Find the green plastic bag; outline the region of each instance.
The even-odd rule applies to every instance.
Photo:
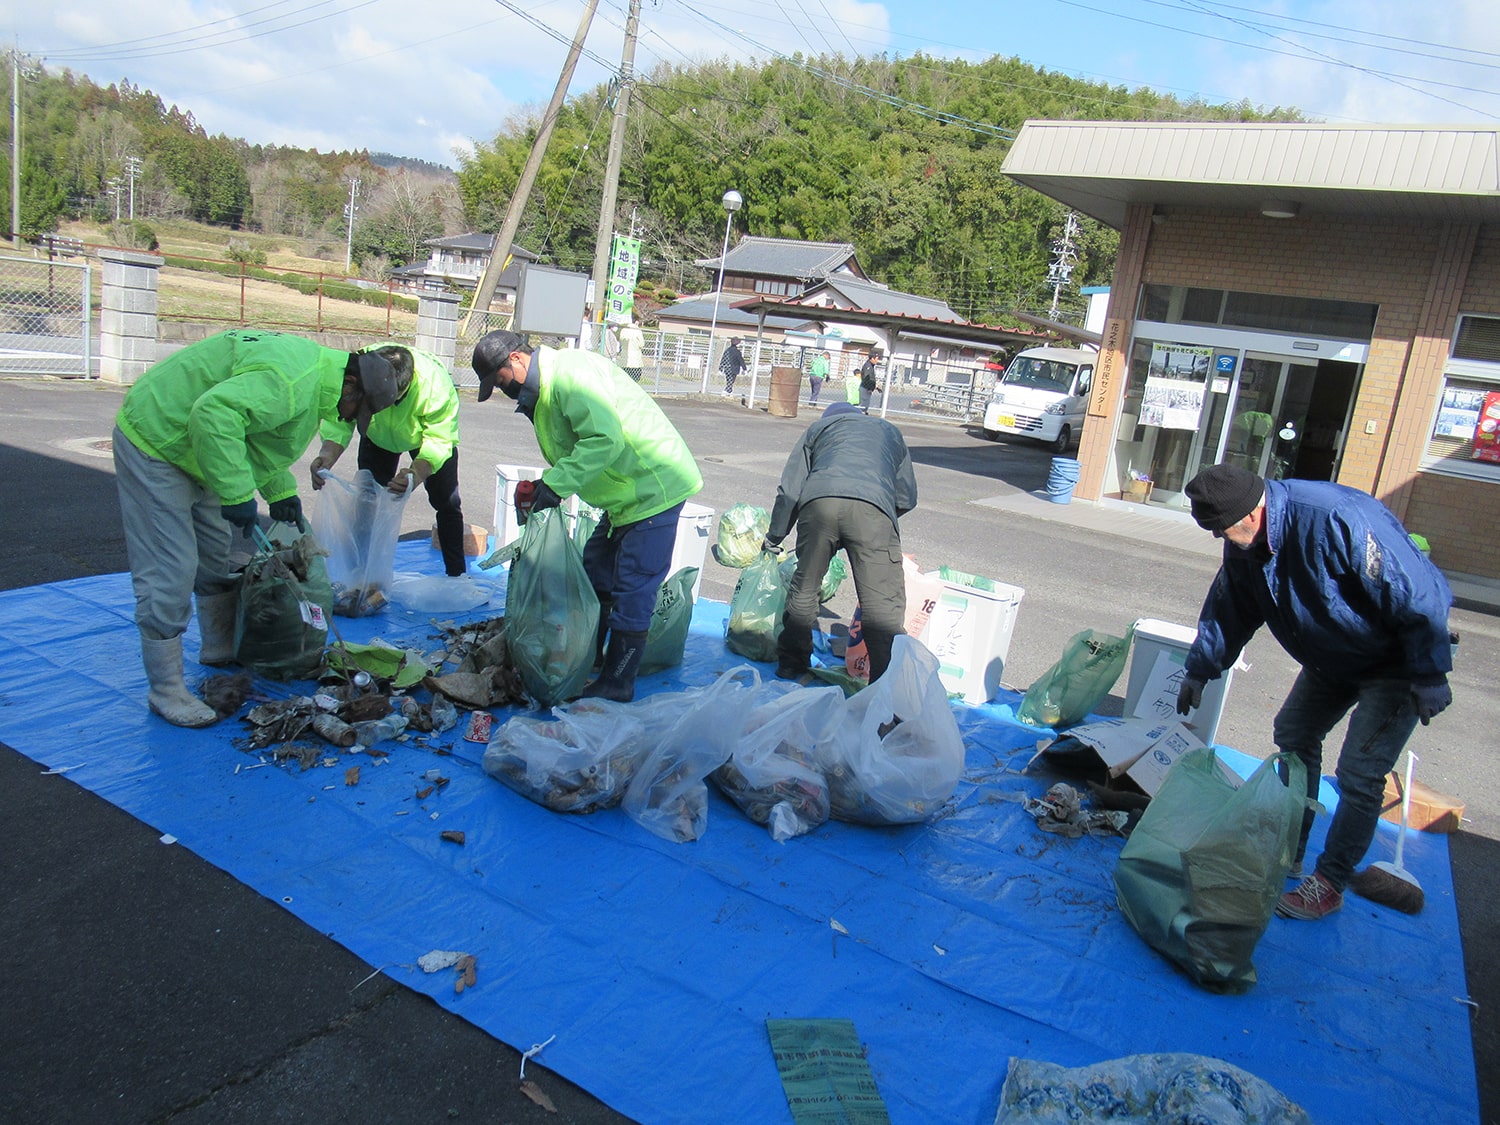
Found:
[[[847,566],[840,554],[835,552],[819,585],[819,603],[825,603],[834,596],[847,575]],[[789,590],[798,559],[795,549],[783,555],[780,564],[783,583]]]
[[[1134,631],[1133,624],[1122,638],[1092,630],[1085,630],[1073,636],[1066,644],[1061,659],[1028,688],[1017,712],[1020,721],[1039,726],[1066,727],[1080,723],[1107,696],[1127,664]]]
[[[524,527],[519,555],[511,567],[507,585],[506,634],[509,650],[527,692],[541,709],[580,696],[594,660],[600,606],[584,568],[580,548],[569,535],[566,514],[555,508],[532,513]]]
[[[781,631],[786,592],[777,558],[769,552],[762,552],[743,570],[733,593],[726,629],[726,645],[731,651],[755,661],[773,661],[777,659],[777,640]]]
[[[1133,928],[1153,948],[1181,967],[1196,983],[1212,991],[1240,993],[1249,989],[1257,979],[1251,958],[1275,908],[1296,849],[1306,800],[1305,767],[1295,755],[1279,754],[1267,759],[1238,789],[1225,775],[1211,747],[1187,751],[1170,770],[1124,847],[1113,874],[1120,909]],[[1277,765],[1287,772],[1284,784]]]
[[[287,525],[275,525],[272,530],[274,550],[259,549],[241,574],[236,624],[236,661],[247,669],[270,678],[282,680],[313,677],[318,672],[328,640],[334,596],[320,547],[314,535],[298,533]]]
[[[769,528],[770,518],[768,510],[739,502],[726,510],[720,518],[713,553],[714,559],[724,566],[743,569],[757,560],[763,541]]]
[[[660,588],[649,628],[640,670],[643,675],[682,664],[687,639],[690,629],[694,602],[692,590],[700,570],[694,567],[684,567],[669,577]]]

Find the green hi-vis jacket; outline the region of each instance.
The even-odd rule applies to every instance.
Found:
[[[653,399],[619,368],[598,354],[576,349],[556,350],[544,346],[536,348],[529,372],[540,378],[533,421],[539,446],[550,466],[542,480],[561,497],[577,494],[584,502],[606,511],[615,526],[633,523],[660,513],[688,499],[702,488],[702,479],[689,448]]]
[[[369,345],[364,351],[374,351],[385,346],[399,346],[412,353],[414,369],[412,387],[398,403],[372,416],[365,437],[380,448],[393,453],[417,451],[417,457],[428,462],[435,472],[448,461],[459,442],[458,424],[459,398],[453,379],[440,360],[430,353],[395,342]],[[320,428],[320,437],[347,447],[353,434],[354,422],[324,421]]]
[[[298,487],[288,468],[303,454],[323,419],[336,419],[349,353],[324,347],[306,338],[251,329],[234,329],[193,344],[152,365],[128,391],[115,423],[143,453],[174,465],[216,493],[224,506],[251,500],[257,491],[269,503],[295,495]]]

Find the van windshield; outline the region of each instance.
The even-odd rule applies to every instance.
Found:
[[[1018,356],[1008,367],[1003,380],[1006,385],[1049,391],[1065,394],[1069,392],[1076,369],[1074,365],[1058,361],[1022,356]]]

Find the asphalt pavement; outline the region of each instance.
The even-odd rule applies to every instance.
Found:
[[[525,1072],[557,1106],[553,1114],[520,1093],[518,1052],[394,981],[184,848],[161,845],[159,832],[0,744],[0,809],[10,837],[0,857],[0,969],[9,1007],[0,1030],[0,1119],[9,1122],[617,1122],[625,1119],[531,1060]],[[990,443],[960,425],[900,420],[917,468],[921,503],[903,522],[903,545],[926,570],[944,564],[1025,589],[1003,680],[1021,690],[1056,660],[1067,637],[1085,627],[1118,632],[1140,617],[1191,624],[1218,563],[1214,542],[1190,524],[1109,506],[1051,504],[1039,498],[1052,454],[1029,443]],[[0,378],[0,527],[0,589],[127,569],[107,439],[123,390],[99,382]],[[1463,636],[1451,710],[1414,736],[1420,779],[1468,802],[1464,830],[1450,840],[1470,994],[1453,1000],[1471,1010],[1483,1122],[1500,1124],[1500,971],[1490,957],[1500,922],[1500,775],[1489,750],[1500,712],[1492,684],[1500,655],[1500,623],[1478,598],[1451,618]],[[720,512],[740,501],[769,506],[786,456],[814,415],[780,419],[720,397],[662,400],[700,462],[706,486],[695,500]],[[496,464],[542,465],[531,427],[499,397],[481,405],[466,397],[462,413],[461,483],[470,522],[492,526]],[[1235,675],[1219,730],[1219,741],[1259,757],[1269,753],[1269,724],[1296,671],[1273,640],[1259,636],[1247,652],[1251,668]],[[727,602],[738,572],[706,562],[701,596]],[[408,505],[405,532],[427,534],[431,512],[420,499]],[[828,607],[828,624],[847,619],[853,604],[849,582]],[[1103,712],[1122,710],[1123,681]],[[98,731],[98,753],[110,753],[110,733]]]

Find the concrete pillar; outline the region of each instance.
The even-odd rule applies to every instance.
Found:
[[[420,294],[415,346],[436,356],[454,376],[457,383],[457,373],[453,371],[457,348],[458,313],[459,297],[449,293]]]
[[[98,251],[103,268],[100,322],[100,376],[102,380],[131,385],[157,358],[157,327],[159,270],[165,260],[159,255],[107,247]]]

